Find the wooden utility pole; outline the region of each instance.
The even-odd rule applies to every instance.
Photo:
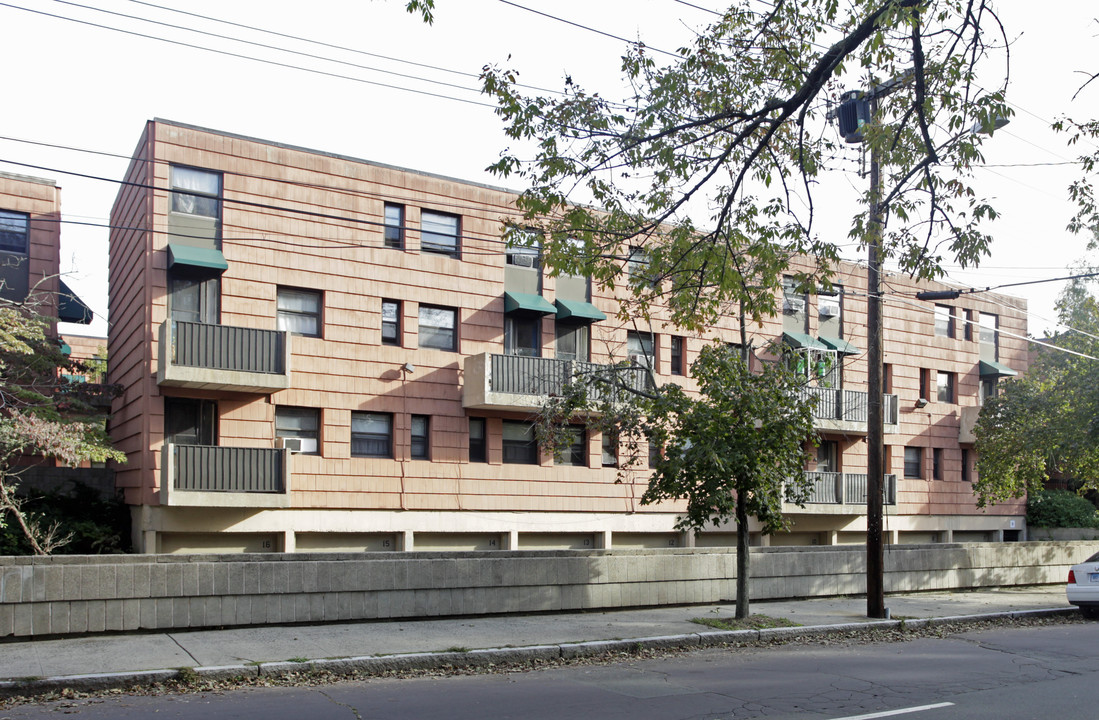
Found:
[[[882,215],[880,203],[881,180],[877,148],[872,145],[870,152],[870,199],[868,233],[868,329],[868,355],[867,506],[866,560],[867,568],[867,617],[885,619],[883,521],[884,447],[883,428],[883,334],[881,280],[882,256]],[[870,116],[873,120],[877,118],[878,103],[876,95],[870,99]]]

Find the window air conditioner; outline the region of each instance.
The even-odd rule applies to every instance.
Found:
[[[783,303],[783,313],[788,314],[795,314],[804,311],[805,307],[805,302],[801,299],[785,299]]]
[[[276,440],[276,447],[288,450],[292,453],[302,453],[302,439],[293,437],[278,437]]]
[[[534,255],[526,254],[514,254],[510,256],[511,264],[521,267],[530,268],[534,267],[536,258]]]
[[[821,317],[833,318],[839,316],[839,309],[836,305],[821,305],[819,309],[819,313]]]

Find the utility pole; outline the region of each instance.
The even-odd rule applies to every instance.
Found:
[[[870,199],[868,233],[868,329],[868,354],[867,509],[866,563],[867,567],[867,616],[871,618],[886,618],[884,593],[883,492],[884,477],[883,398],[883,329],[881,283],[882,255],[882,215],[880,203],[881,180],[877,146],[872,145],[870,152]],[[876,95],[870,99],[870,118],[877,118],[878,101]]]

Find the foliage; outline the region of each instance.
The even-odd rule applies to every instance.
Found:
[[[1040,348],[1026,376],[1001,383],[999,394],[987,400],[975,426],[978,477],[973,486],[980,506],[1040,491],[1053,473],[1078,480],[1082,489],[1099,489],[1099,366],[1093,358],[1099,357],[1099,302],[1080,281],[1066,287],[1058,303],[1060,322],[1081,332],[1065,332],[1050,341],[1058,349]]]
[[[22,508],[30,523],[42,527],[59,526],[69,537],[69,541],[54,551],[61,554],[112,554],[128,552],[130,548],[130,516],[128,506],[117,498],[105,498],[83,485],[77,485],[71,493],[21,493]],[[33,548],[25,535],[14,526],[0,529],[0,555],[22,555],[34,553]]]
[[[77,465],[86,461],[125,461],[125,455],[110,447],[101,413],[89,403],[85,385],[70,383],[60,377],[62,372],[85,375],[92,371],[86,364],[71,360],[62,353],[59,342],[49,334],[50,320],[35,313],[39,295],[33,292],[23,304],[0,301],[0,453],[0,528],[6,520],[15,520],[34,553],[46,554],[66,541],[66,529],[55,523],[41,524],[22,510],[25,501],[14,491],[28,455],[59,460],[68,465]]]
[[[692,618],[690,622],[721,630],[754,630],[784,627],[800,627],[801,624],[785,618],[778,618],[760,614],[754,614],[744,619],[733,619],[721,617],[702,617]]]
[[[630,48],[621,68],[634,94],[620,103],[588,91],[566,78],[563,98],[521,95],[514,69],[486,67],[483,89],[498,102],[498,113],[521,150],[506,150],[490,170],[503,177],[517,175],[528,185],[517,201],[525,227],[541,227],[549,266],[556,271],[589,276],[604,287],[628,284],[635,298],[625,313],[645,313],[656,300],[667,305],[677,326],[703,328],[737,302],[752,319],[776,313],[774,290],[796,252],[819,259],[813,282],[827,284],[839,251],[835,234],[822,238],[814,229],[815,188],[844,144],[824,121],[844,80],[854,86],[908,76],[881,100],[874,120],[861,132],[885,169],[879,200],[886,219],[885,228],[869,227],[870,191],[864,193],[849,236],[864,246],[879,229],[884,249],[904,270],[920,277],[936,277],[945,261],[971,266],[987,253],[990,239],[983,225],[997,214],[970,186],[971,166],[980,162],[982,138],[968,128],[991,128],[995,118],[1011,116],[1002,89],[986,92],[975,87],[975,69],[989,52],[984,28],[999,27],[991,8],[982,0],[857,0],[844,4],[828,0],[768,4],[738,0],[668,66],[660,66],[642,43]],[[631,246],[645,249],[653,283],[631,283],[625,268]],[[533,144],[533,159],[519,156]],[[703,205],[706,223],[696,220]]]
[[[1027,525],[1045,528],[1092,528],[1099,527],[1099,516],[1094,505],[1086,499],[1070,491],[1064,490],[1042,490],[1028,495],[1026,517]]]

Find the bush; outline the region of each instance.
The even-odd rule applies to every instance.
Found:
[[[1094,505],[1086,499],[1070,491],[1064,490],[1046,490],[1028,495],[1026,520],[1029,525],[1046,528],[1090,528],[1099,527],[1099,516]]]
[[[131,552],[129,508],[119,499],[104,498],[98,492],[78,483],[69,494],[28,491],[22,494],[24,512],[46,525],[57,521],[63,533],[71,533],[71,541],[55,550],[53,554],[114,554]],[[34,554],[16,522],[9,520],[0,528],[0,555],[27,555]]]

